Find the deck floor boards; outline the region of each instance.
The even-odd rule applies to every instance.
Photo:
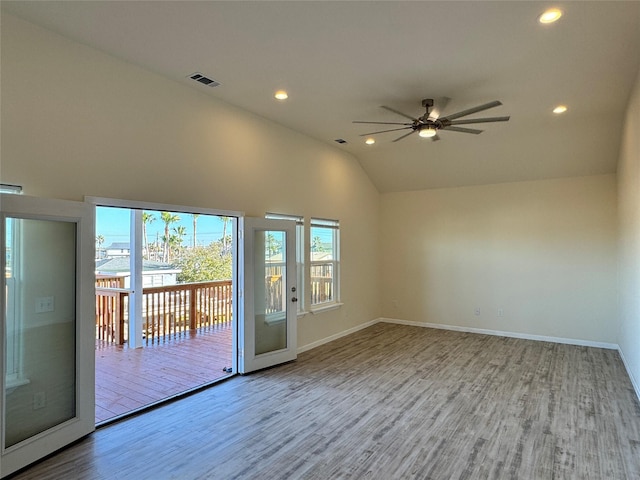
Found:
[[[223,327],[201,330],[194,334],[168,339],[161,343],[136,349],[131,349],[125,346],[101,346],[96,349],[96,424],[98,424],[180,393],[227,376],[222,368],[231,366],[232,350],[232,334],[231,327]]]

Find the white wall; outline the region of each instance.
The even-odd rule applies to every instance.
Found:
[[[614,175],[599,176],[388,194],[381,199],[381,243],[383,252],[382,309],[384,317],[414,322],[422,322],[594,342],[615,343],[617,326],[616,259],[616,184]],[[475,308],[480,308],[480,315],[475,315]]]
[[[640,398],[640,74],[628,106],[623,135],[621,152],[618,167],[619,230],[620,272],[620,321],[621,325],[618,340],[619,346],[637,393]]]
[[[169,80],[3,13],[1,23],[1,125],[0,180],[24,186],[25,194],[81,201],[85,195],[175,204],[244,212],[250,216],[263,216],[266,211],[341,220],[342,282],[343,308],[301,318],[298,328],[298,343],[301,347],[379,317],[377,269],[379,194],[354,158],[342,151],[221,102],[193,88]]]

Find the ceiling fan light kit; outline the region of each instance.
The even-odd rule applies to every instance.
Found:
[[[437,134],[437,130],[431,126],[424,126],[419,129],[419,131],[418,135],[424,138],[429,138],[434,136]]]
[[[434,141],[439,140],[438,131],[443,130],[479,135],[484,130],[460,127],[458,125],[509,121],[510,116],[480,118],[457,120],[460,118],[502,105],[500,101],[494,101],[448,115],[440,115],[450,100],[446,97],[442,97],[435,103],[433,99],[422,99],[422,105],[425,109],[425,114],[420,117],[416,118],[387,106],[380,107],[412,121],[410,122],[386,122],[364,121],[352,121],[355,123],[385,125],[395,125],[399,127],[366,133],[359,136],[368,136],[395,131],[406,130],[410,131],[393,140],[394,143],[416,132],[421,137],[430,138]]]

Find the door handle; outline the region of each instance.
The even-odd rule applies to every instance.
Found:
[[[296,297],[292,297],[291,301],[294,303],[298,301],[298,299]]]

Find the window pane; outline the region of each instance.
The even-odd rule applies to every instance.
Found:
[[[313,305],[338,302],[339,298],[338,285],[338,274],[339,248],[338,244],[339,232],[339,222],[335,220],[320,219],[312,218],[310,230],[311,239],[310,246],[310,253],[311,301]]]
[[[311,261],[317,261],[336,260],[334,240],[334,229],[323,227],[311,227]]]
[[[312,304],[316,304],[334,301],[334,278],[333,274],[334,272],[333,263],[317,263],[311,265],[311,284]]]
[[[297,303],[297,308],[298,312],[304,311],[305,305],[305,286],[304,277],[305,273],[304,268],[304,218],[299,216],[274,213],[266,213],[264,218],[279,220],[288,220],[296,222],[296,244],[297,290],[299,299]]]

